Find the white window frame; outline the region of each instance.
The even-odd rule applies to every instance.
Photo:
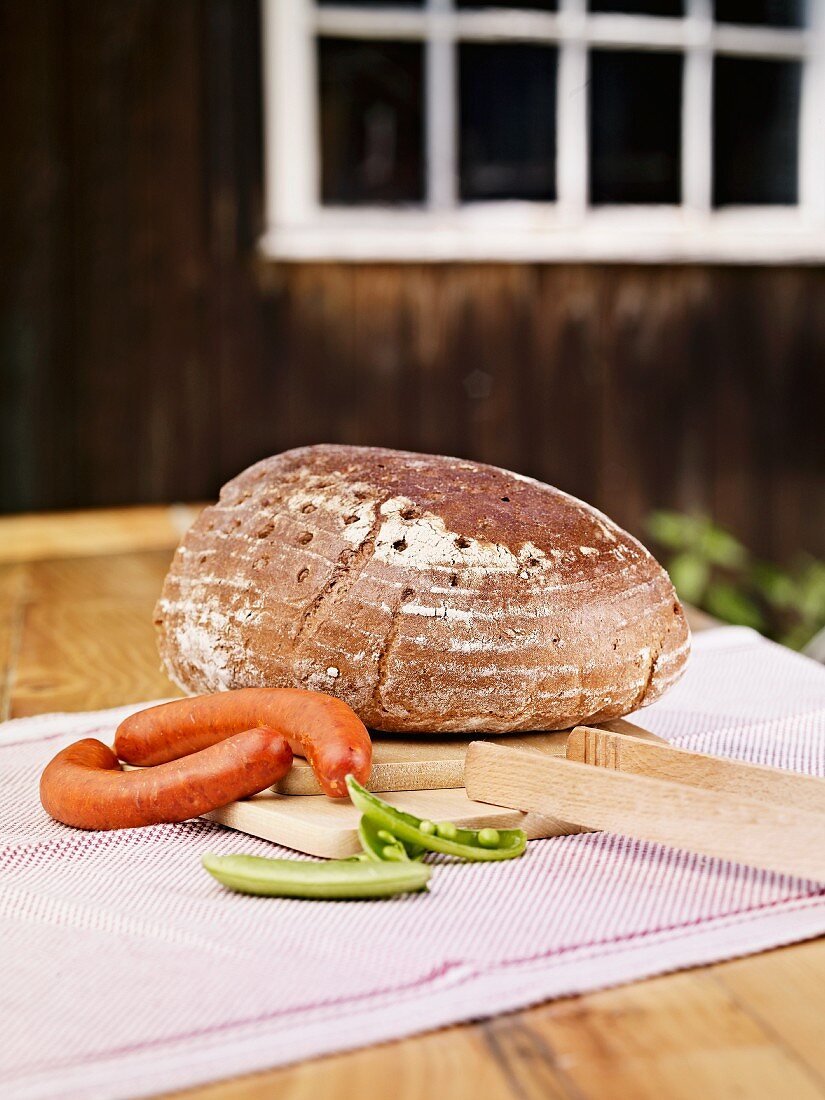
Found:
[[[284,260],[407,261],[543,261],[817,263],[825,260],[825,0],[809,0],[809,24],[805,30],[714,24],[711,0],[687,0],[684,19],[587,13],[587,0],[559,0],[559,12],[453,9],[452,0],[426,0],[422,8],[319,7],[313,0],[264,0],[264,37],[266,231],[260,243],[265,256]],[[317,61],[315,41],[318,34],[344,37],[423,41],[425,52],[427,201],[419,208],[321,206],[320,195]],[[457,146],[456,41],[506,41],[551,43],[558,47],[557,142],[557,202],[512,201],[458,203],[455,195]],[[588,207],[587,51],[594,46],[606,48],[672,49],[683,53],[682,152],[682,204]],[[799,59],[802,63],[799,150],[799,203],[793,206],[711,208],[713,54]]]

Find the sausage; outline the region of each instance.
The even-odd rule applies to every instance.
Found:
[[[43,807],[54,819],[79,829],[107,830],[186,820],[267,788],[285,775],[292,765],[292,752],[286,738],[271,728],[248,729],[189,756],[141,771],[123,772],[114,751],[93,737],[81,740],[60,751],[45,768],[40,780],[40,796]]]
[[[115,751],[120,759],[130,764],[143,766],[160,764],[200,750],[244,729],[263,725],[278,730],[287,738],[293,751],[307,759],[325,793],[332,797],[345,797],[347,793],[345,778],[349,772],[363,785],[370,773],[372,747],[368,731],[356,714],[344,701],[320,692],[287,688],[246,688],[185,699],[145,709],[124,720],[115,733]]]

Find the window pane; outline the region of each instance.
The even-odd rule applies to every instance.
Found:
[[[646,52],[592,50],[590,56],[591,73],[590,90],[590,199],[593,204],[624,203],[679,203],[681,196],[681,101],[682,55]]]
[[[556,48],[519,44],[491,44],[461,43],[459,47],[460,195],[463,200],[518,199],[555,200],[555,158]]]
[[[804,9],[806,0],[715,0],[715,19],[720,22],[791,27],[801,27],[805,25]],[[810,0],[814,4],[818,0]]]
[[[589,0],[589,10],[602,13],[624,13],[679,17],[684,16],[684,0]]]
[[[424,198],[424,128],[422,102],[422,47],[420,43],[369,41],[323,38],[318,41],[320,96],[321,160],[322,203],[346,205],[419,202]]]
[[[794,204],[797,200],[798,127],[801,66],[799,62],[721,56],[714,61],[714,204]]]
[[[455,7],[459,9],[477,9],[489,7],[501,9],[511,9],[556,11],[558,7],[557,0],[455,0]]]

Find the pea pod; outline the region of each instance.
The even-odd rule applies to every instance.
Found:
[[[369,821],[376,837],[378,830],[384,830],[402,842],[407,851],[421,849],[452,855],[467,861],[488,861],[514,858],[523,854],[526,846],[526,834],[520,829],[495,830],[491,829],[474,830],[459,828],[451,823],[436,824],[400,810],[378,798],[357,782],[352,775],[347,775],[347,784],[352,802]]]
[[[348,899],[381,897],[426,889],[431,869],[415,862],[355,862],[344,860],[333,860],[319,863],[241,855],[219,856],[207,853],[202,860],[204,868],[223,885],[234,891],[253,895],[322,899]]]

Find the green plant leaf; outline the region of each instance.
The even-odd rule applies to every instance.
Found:
[[[647,526],[648,531],[657,542],[668,549],[683,550],[694,547],[700,539],[705,520],[671,511],[660,510],[653,513],[648,517]]]
[[[797,603],[797,609],[801,615],[819,625],[825,624],[825,563],[812,559],[804,559],[799,565],[796,577]]]
[[[735,569],[744,567],[748,559],[748,553],[744,546],[732,535],[724,529],[709,523],[703,533],[701,548],[711,563],[727,568]]]
[[[718,582],[710,586],[706,594],[705,607],[712,615],[732,624],[748,626],[761,631],[765,628],[765,620],[758,606],[749,596],[733,585],[725,582]]]
[[[675,589],[681,598],[691,603],[698,604],[702,602],[709,579],[710,573],[708,564],[697,555],[689,552],[676,555],[670,562],[668,571]]]
[[[825,625],[825,562],[809,556],[801,557],[789,568],[754,560],[746,547],[729,532],[703,515],[688,515],[660,509],[649,516],[647,526],[649,533],[662,547],[675,551],[668,566],[673,584],[682,598],[701,607],[727,622],[751,626],[794,648],[800,648]]]
[[[802,650],[815,635],[815,631],[812,630],[810,626],[802,623],[798,623],[793,626],[779,635],[776,640],[781,644],[789,648],[796,650]]]
[[[771,606],[780,609],[785,609],[793,606],[795,597],[795,585],[791,576],[780,568],[771,564],[759,562],[752,567],[751,574],[751,580],[755,588]]]

